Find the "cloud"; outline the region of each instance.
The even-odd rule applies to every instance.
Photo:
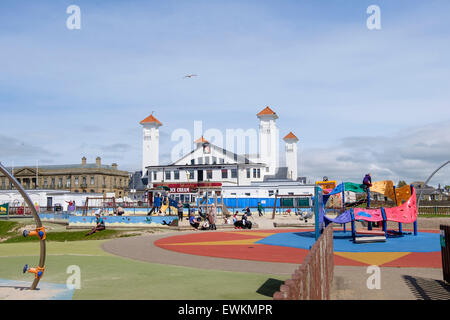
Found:
[[[49,163],[54,161],[52,158],[61,156],[60,154],[50,151],[44,148],[31,145],[13,137],[9,137],[4,135],[0,135],[0,149],[1,159],[6,162],[10,162],[14,161],[16,165],[20,165],[22,160],[29,159],[41,159],[45,158],[44,162]],[[23,163],[28,165],[31,163]]]
[[[124,153],[129,151],[132,150],[133,146],[129,144],[123,143],[116,143],[114,144],[100,146],[99,149],[100,150],[106,153]]]
[[[439,166],[450,159],[450,121],[444,121],[407,130],[388,136],[358,136],[342,138],[334,145],[324,148],[306,148],[300,156],[301,174],[318,179],[324,176],[333,179],[358,182],[369,171],[376,180],[390,179],[395,181],[404,180],[411,182],[419,180],[424,181]],[[450,183],[450,175],[443,169],[430,183],[435,184],[440,183]]]

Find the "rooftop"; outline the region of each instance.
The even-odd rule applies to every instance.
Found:
[[[162,123],[153,116],[153,114],[152,114],[140,122],[140,124],[153,123],[155,123],[161,126],[162,126]]]
[[[257,114],[258,117],[263,116],[274,116],[275,119],[278,118],[277,114],[268,106],[265,108]]]

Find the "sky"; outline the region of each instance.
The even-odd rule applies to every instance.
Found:
[[[2,0],[0,4],[0,108],[1,112],[0,161],[8,166],[80,163],[84,155],[91,163],[100,155],[104,164],[118,163],[120,169],[132,171],[141,169],[142,150],[142,128],[138,123],[152,113],[163,125],[160,129],[160,164],[171,162],[171,151],[178,142],[171,139],[173,131],[182,128],[194,133],[194,121],[202,121],[204,130],[251,129],[258,129],[257,113],[269,105],[277,114],[281,138],[291,130],[299,139],[299,175],[314,181],[324,176],[341,181],[359,181],[369,171],[374,180],[423,181],[439,166],[450,158],[450,26],[448,1],[359,0],[299,1],[235,0],[95,1],[91,0],[45,1]],[[380,6],[381,29],[369,30],[366,23],[370,4]],[[66,11],[71,4],[80,7],[80,29],[69,30],[65,24],[70,15]],[[429,184],[450,184],[450,165],[439,172]],[[183,78],[188,74],[199,75],[191,78]]]

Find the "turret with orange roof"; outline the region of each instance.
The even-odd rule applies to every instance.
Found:
[[[289,140],[294,140],[299,141],[299,140],[292,132],[291,130],[290,132],[282,139],[286,141]]]
[[[162,126],[162,123],[157,119],[153,116],[153,112],[152,114],[140,122],[140,124],[153,124],[151,123],[158,125],[158,126]]]
[[[257,117],[260,118],[265,117],[263,118],[270,117],[268,118],[272,117],[273,119],[277,119],[278,117],[276,113],[268,106],[267,107],[263,109],[263,110],[258,113],[257,112]]]

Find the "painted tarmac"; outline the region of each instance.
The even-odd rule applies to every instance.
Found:
[[[308,253],[309,249],[315,241],[313,230],[298,229],[278,230],[240,230],[224,232],[212,232],[200,231],[192,234],[172,236],[157,240],[154,244],[160,248],[176,252],[209,257],[283,263],[301,263]],[[403,267],[442,268],[439,238],[437,231],[419,231],[418,236],[408,235],[401,237],[388,237],[387,242],[375,243],[355,244],[351,241],[350,232],[335,230],[334,235],[335,265],[346,266],[360,266],[377,265],[381,267]]]

